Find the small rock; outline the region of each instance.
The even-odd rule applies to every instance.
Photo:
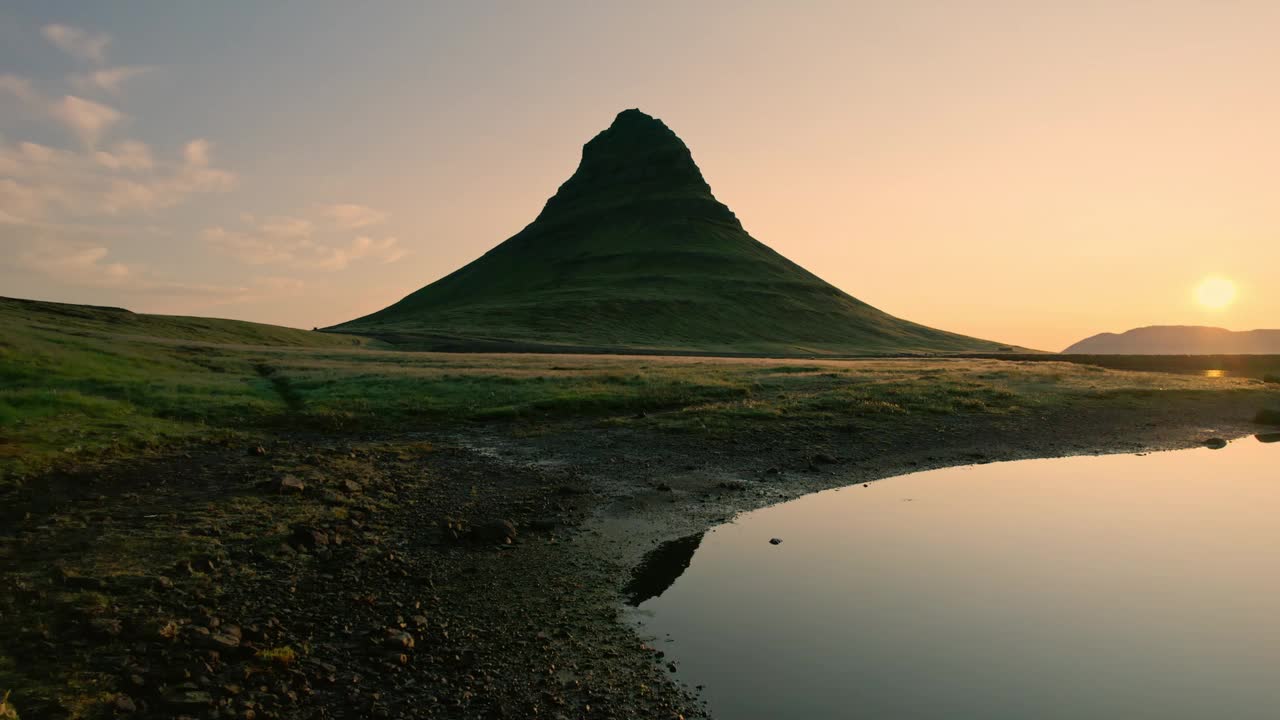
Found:
[[[305,489],[305,484],[301,479],[291,475],[286,475],[278,480],[276,487],[277,491],[282,494],[301,494]]]
[[[236,635],[224,632],[214,632],[202,641],[206,648],[225,652],[231,650],[238,648],[240,644],[240,638]]]
[[[179,711],[201,712],[213,703],[213,699],[209,692],[192,689],[180,688],[165,696],[165,702],[172,708]]]
[[[818,464],[836,464],[840,461],[832,455],[825,453],[819,453],[814,455],[812,461]]]
[[[1255,439],[1263,443],[1273,443],[1280,442],[1280,433],[1264,433],[1255,435]]]
[[[769,543],[773,545],[780,545],[783,541],[779,538],[770,538]]]
[[[1221,449],[1226,447],[1228,443],[1225,439],[1219,438],[1210,438],[1203,441],[1203,444],[1210,449]]]
[[[510,544],[517,536],[516,527],[507,519],[494,519],[474,526],[471,531],[471,536],[478,541],[499,544]]]
[[[668,484],[664,482],[659,484],[655,489],[659,492],[672,492],[673,488]]]
[[[363,488],[360,483],[353,480],[347,479],[342,482],[341,486],[343,490],[349,494],[359,494],[362,492]]]
[[[297,546],[311,549],[327,547],[329,544],[329,538],[327,533],[322,530],[303,525],[295,525],[290,538],[290,543]]]
[[[136,711],[136,706],[134,702],[129,696],[121,694],[122,695],[117,696],[114,703],[115,707],[119,712],[126,713],[132,713]]]
[[[415,646],[415,641],[412,635],[406,632],[396,629],[388,629],[385,643],[387,647],[397,651],[413,649]]]

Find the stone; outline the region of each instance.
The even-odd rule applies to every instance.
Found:
[[[213,699],[209,692],[181,686],[165,696],[165,703],[173,709],[180,712],[200,712],[208,708],[213,703]],[[190,686],[190,683],[184,683],[184,686]]]
[[[772,545],[780,545],[783,541],[779,538],[771,538],[768,542]]]
[[[114,703],[115,708],[122,713],[134,713],[137,709],[135,702],[128,696],[122,694],[117,696]]]
[[[291,544],[310,549],[323,548],[329,546],[329,538],[327,533],[322,530],[303,525],[295,525],[293,529],[290,539]]]
[[[1225,448],[1228,444],[1226,440],[1221,438],[1210,438],[1203,441],[1203,444],[1210,449],[1220,449]]]
[[[510,544],[517,536],[516,527],[507,519],[494,519],[473,526],[471,530],[471,536],[478,541],[499,544]]]
[[[392,628],[387,630],[385,643],[388,648],[398,651],[414,649],[415,645],[414,637],[410,634],[401,630]]]
[[[204,644],[206,648],[225,652],[240,647],[240,636],[225,632],[214,632],[204,639]]]
[[[291,475],[286,475],[278,480],[276,487],[277,491],[282,494],[301,494],[305,489],[305,483],[298,477]]]

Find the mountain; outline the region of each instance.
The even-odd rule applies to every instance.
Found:
[[[627,110],[584,146],[580,164],[531,224],[472,263],[373,314],[328,329],[375,336],[398,344],[426,349],[498,349],[795,354],[837,354],[1000,350],[1000,344],[937,330],[893,317],[835,288],[750,236],[729,208],[717,201],[685,144],[664,123],[638,110]]]
[[[1201,326],[1151,326],[1130,330],[1121,334],[1103,333],[1087,338],[1063,350],[1063,354],[1187,355],[1280,354],[1280,330],[1258,330],[1235,332],[1221,328]]]

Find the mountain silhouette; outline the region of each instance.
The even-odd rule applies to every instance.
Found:
[[[750,236],[730,209],[716,199],[686,145],[663,122],[635,109],[620,112],[611,126],[585,144],[580,164],[531,224],[475,261],[378,312],[329,329],[375,336],[398,344],[426,349],[502,349],[650,351],[783,354],[837,354],[998,350],[998,344],[938,330],[895,318],[837,289]]]
[[[1258,330],[1235,332],[1221,328],[1202,326],[1150,326],[1130,330],[1120,334],[1103,333],[1089,337],[1063,350],[1063,354],[1191,355],[1280,354],[1280,330]]]

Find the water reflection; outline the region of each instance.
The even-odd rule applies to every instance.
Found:
[[[680,662],[682,681],[702,685],[714,715],[725,720],[786,717],[957,718],[1274,718],[1280,705],[1280,577],[1271,571],[1280,552],[1280,481],[1272,433],[1219,450],[1027,461],[940,470],[817,494],[748,514],[682,546],[651,589],[670,584],[659,596],[641,601],[643,632],[675,639],[662,649]]]
[[[637,606],[649,599],[657,597],[667,590],[689,566],[693,556],[701,542],[703,534],[699,533],[661,544],[647,554],[639,566],[633,570],[632,578],[623,591],[628,605]]]

